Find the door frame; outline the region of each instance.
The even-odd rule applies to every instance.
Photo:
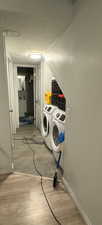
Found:
[[[33,92],[35,96],[34,99],[34,124],[36,127],[36,68],[37,64],[29,64],[31,65],[27,64],[15,64],[15,68],[17,73],[17,67],[26,67],[33,68],[34,69],[33,80]],[[17,115],[18,114],[17,116],[18,120],[17,118],[18,122],[19,125],[19,123],[19,103],[17,107],[18,108],[17,112],[18,111]],[[17,96],[18,94],[18,89],[17,91]],[[17,74],[16,75],[17,77]]]
[[[41,89],[42,91],[42,87],[41,72],[41,63],[39,63],[36,65],[35,80],[35,110],[36,118],[35,125],[37,129],[41,130],[41,112],[42,110],[41,111],[42,106],[41,108],[42,104],[42,93]],[[39,115],[39,117],[36,116]]]

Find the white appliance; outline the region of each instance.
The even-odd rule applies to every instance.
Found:
[[[44,105],[42,116],[42,130],[41,128],[42,132],[42,135],[46,144],[50,150],[52,150],[51,143],[51,137],[50,139],[52,127],[53,114],[57,108],[56,106],[50,105]]]
[[[54,112],[53,117],[52,123],[51,127],[52,126],[50,138],[51,138],[51,147],[53,150],[54,155],[56,160],[58,160],[59,152],[60,151],[62,151],[62,156],[61,165],[63,169],[63,151],[64,143],[59,143],[58,140],[59,134],[64,132],[65,130],[65,112],[59,109],[58,109]]]

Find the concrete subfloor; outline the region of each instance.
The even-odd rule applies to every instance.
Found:
[[[33,159],[33,155],[32,151],[35,152],[35,157],[36,165],[41,174],[45,177],[50,177],[51,179],[54,175],[55,169],[56,168],[54,159],[53,155],[47,148],[44,144],[43,141],[42,137],[39,131],[32,125],[23,125],[25,126],[21,126],[18,130],[17,128],[17,132],[14,138],[14,146],[15,144],[13,156],[14,158],[14,170],[20,172],[28,173],[31,174],[38,175],[34,168]],[[27,139],[32,138],[33,140],[27,140],[27,143],[24,139],[24,137],[29,138]],[[36,144],[35,145],[34,140],[36,141],[38,141],[36,142],[41,144]]]

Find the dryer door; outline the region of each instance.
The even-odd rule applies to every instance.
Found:
[[[42,135],[43,137],[48,136],[49,132],[49,121],[47,113],[43,113],[42,118]]]
[[[58,152],[60,151],[60,145],[58,141],[58,138],[61,131],[61,127],[59,123],[57,121],[53,121],[52,125],[51,138],[51,144],[53,151]]]

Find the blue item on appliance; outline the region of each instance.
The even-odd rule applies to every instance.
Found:
[[[65,136],[64,132],[61,132],[58,137],[57,139],[57,143],[59,143],[59,144],[63,142],[64,142],[65,138]]]

